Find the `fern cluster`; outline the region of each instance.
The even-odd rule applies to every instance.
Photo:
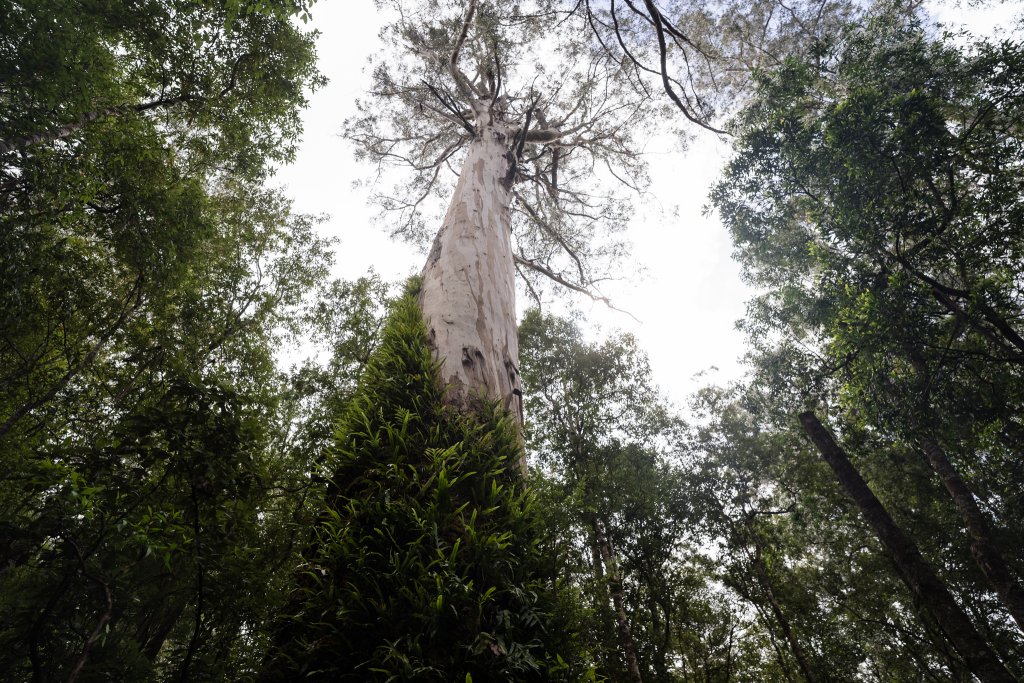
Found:
[[[316,680],[525,680],[578,679],[580,674],[571,667],[572,630],[564,623],[570,601],[558,597],[551,558],[531,493],[524,486],[516,464],[522,447],[512,418],[492,404],[469,414],[445,405],[438,364],[432,359],[413,284],[393,306],[382,339],[339,426],[335,451],[336,469],[313,548],[307,555],[300,600],[278,638],[278,650],[264,679],[285,680],[297,675]]]

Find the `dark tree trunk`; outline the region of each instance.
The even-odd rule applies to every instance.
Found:
[[[977,564],[1022,632],[1024,632],[1024,590],[1010,571],[1002,555],[998,550],[991,537],[988,524],[973,493],[960,476],[939,444],[932,437],[925,437],[922,441],[923,450],[932,468],[938,475],[954,502],[971,539],[971,552]]]
[[[186,608],[186,601],[181,601],[163,613],[152,634],[148,633],[148,624],[144,633],[140,633],[137,637],[138,642],[143,643],[142,653],[150,663],[155,662],[164,644]],[[159,615],[152,615],[154,619]]]
[[[937,474],[953,501],[970,538],[970,549],[976,564],[993,588],[1020,630],[1024,633],[1024,590],[1011,571],[991,536],[988,522],[978,505],[976,496],[960,475],[937,440],[922,428],[921,448],[933,471]],[[924,360],[917,350],[909,346],[906,350],[919,379],[922,411],[929,411],[929,388],[932,377]]]
[[[900,578],[909,589],[916,604],[932,618],[974,675],[984,683],[1016,683],[1017,679],[1009,673],[995,652],[979,634],[966,614],[958,605],[946,586],[923,557],[914,542],[903,533],[854,467],[843,450],[812,412],[804,412],[799,417],[804,429],[836,475],[844,491],[851,496],[885,548]]]

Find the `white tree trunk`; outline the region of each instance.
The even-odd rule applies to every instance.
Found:
[[[480,400],[498,400],[522,425],[522,410],[515,303],[514,265],[511,246],[511,193],[512,155],[507,127],[491,124],[487,115],[477,117],[477,135],[471,143],[450,205],[423,269],[419,301],[428,329],[435,357],[442,362],[442,379],[448,387],[447,401],[467,409]]]

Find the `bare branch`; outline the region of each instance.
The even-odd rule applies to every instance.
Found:
[[[537,225],[543,229],[548,235],[555,239],[568,255],[572,258],[576,265],[579,276],[581,282],[586,279],[585,272],[581,259],[565,240],[563,236],[546,221],[519,192],[513,194],[517,198],[522,209],[533,221]]]
[[[551,179],[549,187],[549,191],[553,199],[557,201],[558,193],[558,166],[560,154],[561,152],[559,148],[555,147],[552,152]]]
[[[553,281],[569,289],[585,295],[594,301],[602,303],[610,309],[626,314],[638,322],[642,322],[628,311],[618,308],[611,303],[610,299],[584,286],[571,282],[542,264],[534,260],[528,259],[518,254],[514,254],[515,263],[537,272],[547,277]]]
[[[561,131],[550,129],[535,129],[526,132],[525,141],[536,143],[544,143],[555,142],[562,138],[563,134]]]
[[[689,108],[681,99],[673,87],[668,73],[667,58],[668,53],[663,25],[665,21],[652,0],[645,0],[645,5],[653,20],[658,42],[660,57],[660,68],[663,85],[666,92],[687,119],[696,124],[712,132],[723,135],[728,135],[727,131],[715,127],[692,114]]]
[[[528,291],[529,296],[534,301],[539,309],[542,305],[542,300],[539,294],[530,281],[524,274],[521,266],[518,262],[513,265],[515,265],[516,273],[520,276],[520,280],[524,283]]]
[[[85,643],[81,654],[67,679],[68,683],[75,683],[86,663],[91,649],[102,633],[105,626],[109,623],[113,616],[113,595],[108,583],[104,581],[96,575],[89,572],[86,563],[86,558],[78,544],[68,537],[63,538],[74,550],[78,559],[82,575],[97,584],[104,591],[105,603],[106,608],[100,617]]]
[[[476,10],[476,0],[470,0],[468,9],[459,34],[448,61],[449,72],[460,91],[460,94],[467,100],[473,100],[473,89],[468,79],[458,66],[459,54],[464,44]]]
[[[423,83],[438,100],[455,116],[458,121],[472,136],[476,135],[475,128],[456,106],[454,100],[448,96],[447,97],[440,92],[433,86],[424,80]]]

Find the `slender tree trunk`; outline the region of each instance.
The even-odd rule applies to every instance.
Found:
[[[101,582],[104,592],[106,605],[106,609],[101,615],[95,626],[84,644],[82,652],[67,679],[67,683],[74,683],[78,678],[86,664],[92,647],[102,634],[104,629],[110,622],[113,616],[113,598],[109,585]],[[87,578],[94,578],[90,576]]]
[[[181,601],[163,614],[154,632],[143,637],[137,637],[138,641],[143,644],[142,652],[146,659],[151,663],[155,662],[164,644],[187,606],[185,601]]]
[[[954,502],[971,539],[970,548],[975,561],[1022,632],[1024,632],[1024,590],[1010,571],[1003,557],[992,540],[987,522],[973,493],[960,476],[939,444],[931,437],[925,437],[922,441],[923,450],[930,464],[941,480]]]
[[[752,593],[745,596],[754,607],[763,620],[769,641],[776,656],[776,660],[780,670],[785,679],[789,683],[797,683],[791,671],[789,663],[787,660],[786,652],[783,647],[778,641],[773,624],[773,620],[763,605],[758,601],[753,598]]]
[[[629,678],[632,683],[643,683],[638,663],[635,644],[624,605],[624,592],[606,527],[601,520],[594,518],[592,524],[603,567],[608,580],[609,591],[615,612],[617,627]]]
[[[595,577],[599,582],[604,580],[605,573],[603,559],[602,559],[596,526],[592,523],[592,528],[594,532],[594,538],[590,548],[591,552],[592,565]]]
[[[733,645],[735,630],[735,626],[733,623],[730,627],[728,645],[726,656],[725,669],[725,683],[731,683],[732,667],[732,661]]]
[[[69,136],[93,122],[119,114],[127,108],[121,106],[117,106],[85,113],[76,120],[55,128],[6,140],[0,140],[0,153],[6,153],[27,148],[38,144],[52,142]]]
[[[970,538],[970,549],[975,562],[992,587],[1020,630],[1024,634],[1024,590],[1011,571],[991,536],[988,522],[978,505],[976,496],[957,471],[936,439],[923,430],[925,434],[921,440],[922,449],[932,469],[939,477],[954,503]],[[926,363],[918,351],[908,345],[907,352],[922,387],[922,410],[929,411],[928,389],[931,377]]]
[[[442,377],[448,388],[447,400],[458,407],[469,407],[482,400],[497,400],[522,423],[522,409],[515,307],[514,265],[511,244],[511,188],[514,174],[513,153],[508,128],[492,122],[490,113],[481,106],[477,116],[476,136],[471,143],[450,205],[423,269],[419,300],[436,359],[442,362]],[[519,463],[525,471],[525,458]]]
[[[904,534],[850,462],[846,454],[812,412],[800,414],[800,420],[806,432],[836,475],[843,489],[853,498],[862,514],[872,527],[888,553],[900,578],[911,592],[916,604],[932,618],[974,675],[984,683],[1015,683],[1016,679],[1009,673],[995,652],[978,632],[966,614],[956,602],[946,586],[923,557],[914,542]]]
[[[667,601],[662,597],[660,598],[652,598],[649,605],[651,611],[652,631],[660,637],[660,641],[653,665],[660,680],[670,680],[667,661],[671,643],[673,616],[673,611]],[[659,610],[664,613],[664,622],[659,616]]]
[[[800,670],[803,677],[807,683],[816,683],[817,679],[812,672],[803,650],[793,631],[792,627],[781,606],[774,592],[766,566],[761,554],[761,545],[755,536],[755,551],[753,562],[756,578],[767,598],[773,615],[780,627]]]

